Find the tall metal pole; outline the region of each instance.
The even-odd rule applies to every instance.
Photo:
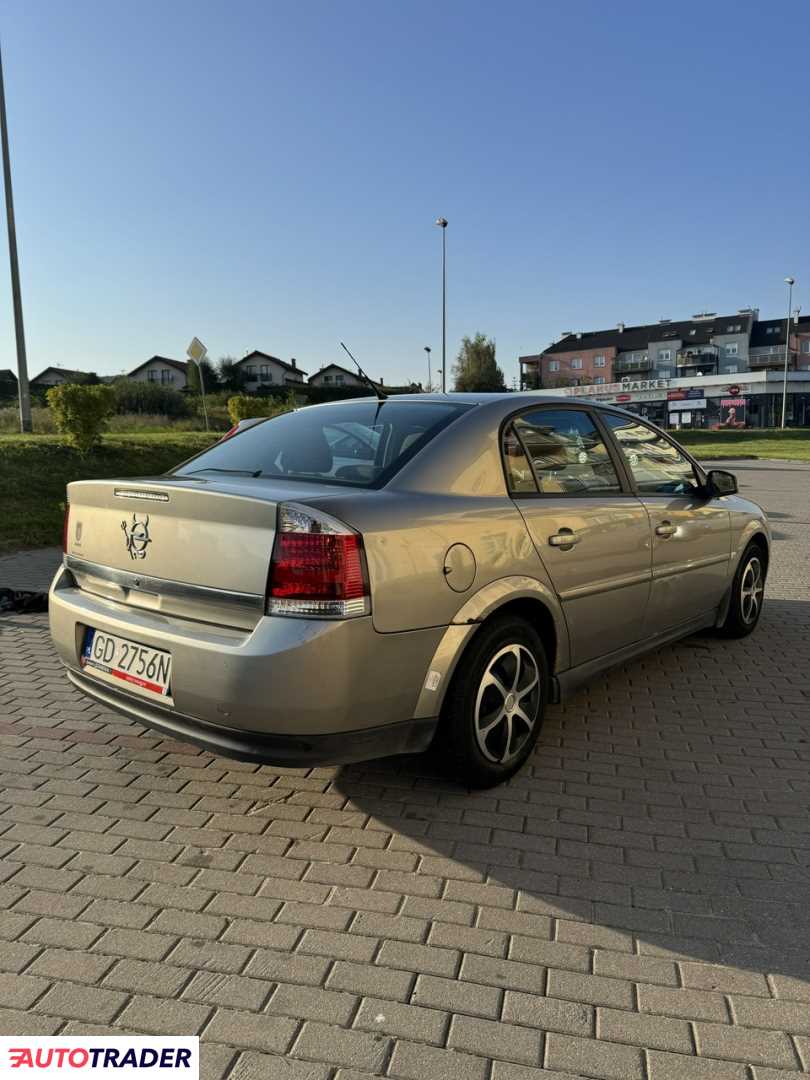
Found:
[[[207,433],[209,430],[209,424],[205,393],[204,375],[201,365],[203,358],[194,361],[197,367],[200,384],[201,395],[204,415],[205,429]]]
[[[441,228],[442,232],[442,370],[441,385],[442,393],[446,393],[446,284],[447,280],[446,271],[446,231],[448,223],[447,219],[441,217],[437,219],[435,224]]]
[[[781,424],[783,430],[786,426],[786,412],[787,392],[789,353],[790,325],[792,302],[792,291],[795,279],[790,276],[784,279],[789,288],[789,294],[786,324],[786,335],[784,361],[783,386]]]
[[[23,320],[12,187],[7,120],[2,63],[2,54],[0,51],[0,137],[2,141],[2,153],[9,246],[9,254],[17,353],[19,407],[20,415],[20,430],[24,433],[30,433],[32,429],[31,408]]]
[[[430,346],[425,346],[424,349],[427,355],[428,373],[428,382],[427,387],[428,393],[432,391],[431,357],[431,351],[432,351]]]

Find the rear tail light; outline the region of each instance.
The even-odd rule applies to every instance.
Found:
[[[279,505],[277,529],[271,563],[267,595],[267,614],[303,617],[343,618],[370,614],[370,589],[361,535],[330,515],[292,503]]]
[[[68,547],[69,528],[70,508],[70,504],[66,502],[63,523],[62,546],[63,553],[67,555]]]

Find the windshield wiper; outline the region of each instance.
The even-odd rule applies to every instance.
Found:
[[[233,469],[217,467],[205,467],[186,474],[184,474],[190,476],[209,471],[227,474],[242,475],[254,478],[261,476],[263,469],[254,470],[244,469]]]

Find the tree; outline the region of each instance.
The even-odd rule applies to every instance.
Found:
[[[205,390],[206,394],[216,391],[219,387],[219,382],[217,374],[211,362],[207,359],[203,359],[200,365],[203,374]],[[190,360],[188,363],[187,376],[189,390],[193,393],[200,393],[200,383],[198,367],[196,363]]]
[[[231,356],[222,356],[217,363],[217,371],[220,388],[227,391],[237,392],[241,390],[244,381],[240,370],[237,366],[237,360]]]
[[[465,392],[500,392],[506,389],[503,373],[496,362],[496,342],[487,338],[484,334],[479,332],[472,338],[464,336],[453,370],[456,391]]]

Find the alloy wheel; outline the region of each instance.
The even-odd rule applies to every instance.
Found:
[[[740,588],[740,603],[742,619],[746,624],[750,624],[756,620],[761,608],[764,591],[764,584],[760,559],[754,555],[748,562],[743,572]]]
[[[487,760],[505,765],[519,754],[536,725],[541,701],[540,673],[536,659],[526,646],[515,643],[501,648],[491,659],[481,680],[475,703],[475,734],[479,749]]]

